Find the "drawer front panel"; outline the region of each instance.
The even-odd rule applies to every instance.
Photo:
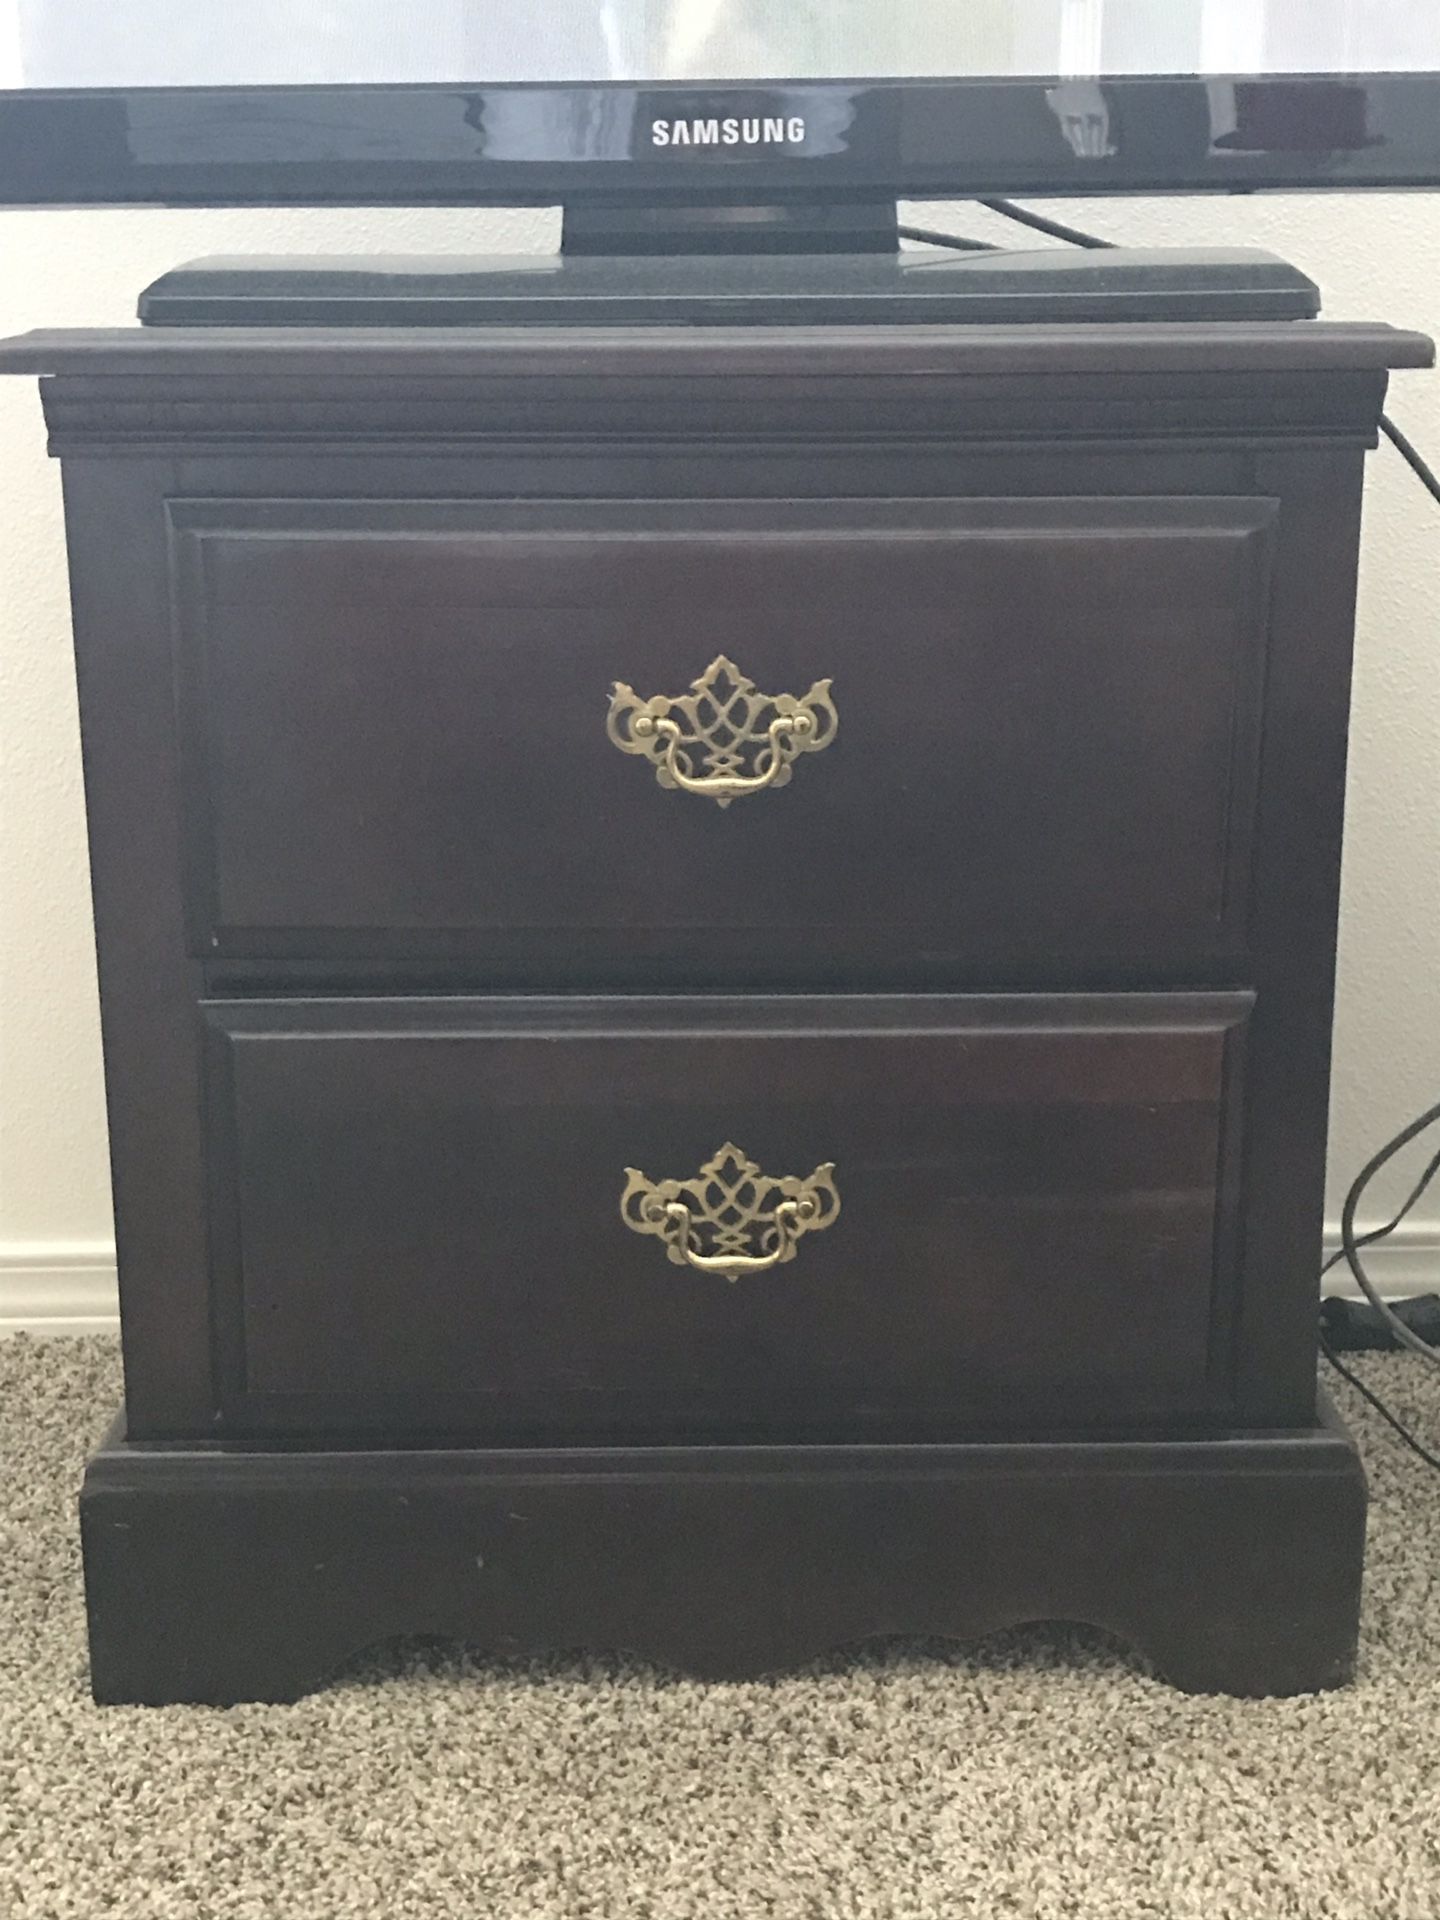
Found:
[[[903,1000],[626,1001],[492,1000],[212,1003],[207,1010],[215,1316],[229,1423],[277,1430],[401,1428],[534,1436],[825,1436],[1208,1419],[1227,1407],[1244,997],[921,998]]]
[[[673,984],[919,985],[951,968],[1045,961],[1177,968],[1243,952],[1273,504],[1259,499],[889,502],[177,503],[172,507],[185,761],[193,824],[188,887],[194,950],[210,959],[458,959],[524,986],[633,986],[639,968],[663,963]]]

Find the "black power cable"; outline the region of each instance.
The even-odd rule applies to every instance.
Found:
[[[1411,1141],[1440,1121],[1440,1103],[1418,1117],[1376,1153],[1353,1182],[1343,1206],[1341,1223],[1342,1255],[1361,1290],[1401,1345],[1420,1355],[1430,1364],[1440,1365],[1440,1354],[1399,1318],[1381,1297],[1368,1276],[1359,1257],[1361,1242],[1355,1231],[1355,1217],[1359,1203],[1371,1180]],[[1423,1192],[1434,1175],[1437,1162],[1433,1161],[1402,1212],[1386,1231],[1391,1231]]]
[[[1440,1173],[1440,1150],[1431,1157],[1401,1208],[1388,1223],[1359,1236],[1354,1233],[1354,1213],[1371,1179],[1396,1153],[1440,1118],[1440,1105],[1429,1110],[1385,1145],[1356,1178],[1347,1195],[1342,1215],[1342,1247],[1322,1266],[1322,1277],[1342,1262],[1348,1264],[1366,1296],[1399,1341],[1423,1353],[1427,1361],[1440,1362],[1440,1355],[1416,1337],[1379,1296],[1359,1260],[1360,1249],[1385,1239],[1400,1226]],[[1377,1394],[1340,1360],[1326,1334],[1323,1319],[1319,1334],[1320,1351],[1330,1366],[1360,1394],[1397,1434],[1426,1464],[1440,1472],[1440,1458],[1411,1433]]]
[[[1077,247],[1092,250],[1113,250],[1117,243],[1038,214],[1007,199],[990,197],[977,200],[977,204],[1019,225]],[[1440,478],[1410,440],[1388,415],[1382,415],[1379,423],[1381,431],[1400,454],[1436,502],[1440,505]],[[902,237],[969,252],[995,251],[990,244],[952,236],[937,230],[903,226],[898,229]]]
[[[1437,503],[1440,504],[1440,478],[1399,427],[1386,415],[1381,415],[1380,430],[1401,455]]]
[[[1353,1239],[1357,1251],[1389,1236],[1400,1226],[1431,1185],[1440,1167],[1440,1150],[1428,1163],[1414,1188],[1396,1215],[1386,1224]],[[1321,1271],[1322,1278],[1338,1265],[1347,1260],[1347,1250],[1343,1245],[1323,1265]]]
[[[971,253],[984,253],[1002,251],[995,244],[946,233],[936,230],[901,223],[896,229],[900,238],[931,244]]]
[[[976,203],[1013,222],[1050,237],[1084,249],[1099,250],[1112,250],[1116,243],[1038,214],[1005,198],[983,198]]]
[[[1433,1453],[1413,1434],[1403,1424],[1385,1403],[1339,1359],[1322,1330],[1319,1337],[1320,1350],[1331,1367],[1358,1392],[1408,1446],[1431,1468],[1440,1471],[1440,1457]]]

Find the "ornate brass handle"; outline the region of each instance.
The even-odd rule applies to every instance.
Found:
[[[659,783],[716,800],[723,807],[734,799],[780,784],[789,777],[789,757],[802,749],[790,739],[813,731],[813,721],[808,714],[777,717],[768,728],[768,745],[756,759],[766,770],[752,777],[719,774],[695,779],[684,770],[689,763],[681,728],[672,720],[655,718],[648,713],[639,713],[632,720],[632,734],[639,743],[656,736],[665,748]]]
[[[667,1225],[665,1236],[672,1253],[679,1251],[684,1263],[701,1272],[721,1274],[732,1282],[742,1276],[766,1271],[793,1258],[794,1244],[803,1230],[801,1201],[782,1201],[773,1211],[775,1249],[767,1254],[756,1256],[732,1254],[704,1255],[696,1250],[694,1221],[689,1208],[678,1202],[664,1203],[663,1212]],[[652,1208],[646,1208],[646,1218],[658,1218]],[[812,1217],[815,1210],[812,1203],[804,1219]]]
[[[635,1232],[662,1239],[670,1262],[734,1280],[789,1263],[802,1236],[830,1227],[841,1207],[832,1162],[818,1166],[808,1178],[769,1178],[729,1142],[690,1179],[653,1182],[637,1169],[629,1168],[620,1208],[623,1221]]]
[[[828,679],[815,682],[805,696],[765,695],[722,654],[694,683],[686,696],[641,698],[626,683],[615,684],[607,724],[608,736],[621,751],[649,759],[655,766],[658,785],[712,799],[723,809],[735,799],[788,784],[794,762],[801,753],[820,752],[834,739],[839,724]]]

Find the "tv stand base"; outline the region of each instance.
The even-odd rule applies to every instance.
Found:
[[[709,252],[665,252],[655,232],[637,235],[633,254],[586,250],[536,256],[219,258],[197,261],[166,274],[140,297],[140,318],[149,327],[403,327],[948,324],[1206,322],[1268,322],[1313,319],[1320,309],[1315,284],[1287,263],[1260,250],[1115,249],[1078,251],[1043,244],[1027,250],[963,253],[893,249],[886,251],[854,238],[855,251]],[[755,233],[778,237],[762,220]]]

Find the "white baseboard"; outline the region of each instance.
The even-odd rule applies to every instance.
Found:
[[[0,1337],[25,1331],[40,1337],[116,1332],[119,1324],[114,1245],[107,1241],[64,1241],[18,1242],[0,1242]]]
[[[1409,1230],[1404,1225],[1384,1241],[1362,1251],[1361,1257],[1366,1273],[1382,1296],[1396,1298],[1440,1292],[1440,1229],[1431,1223],[1422,1223]],[[1324,1294],[1360,1299],[1361,1291],[1343,1260],[1324,1278]],[[1325,1255],[1327,1260],[1341,1248],[1338,1222],[1325,1235]]]
[[[118,1328],[118,1303],[113,1245],[105,1241],[47,1242],[0,1242],[0,1337],[24,1331],[40,1337],[115,1332]],[[1365,1267],[1383,1296],[1398,1297],[1440,1291],[1440,1229],[1427,1224],[1407,1232],[1402,1228],[1389,1240],[1366,1251]],[[1359,1289],[1343,1264],[1332,1271],[1324,1283],[1325,1293],[1359,1298]],[[1326,1257],[1339,1247],[1338,1227],[1326,1233]]]

